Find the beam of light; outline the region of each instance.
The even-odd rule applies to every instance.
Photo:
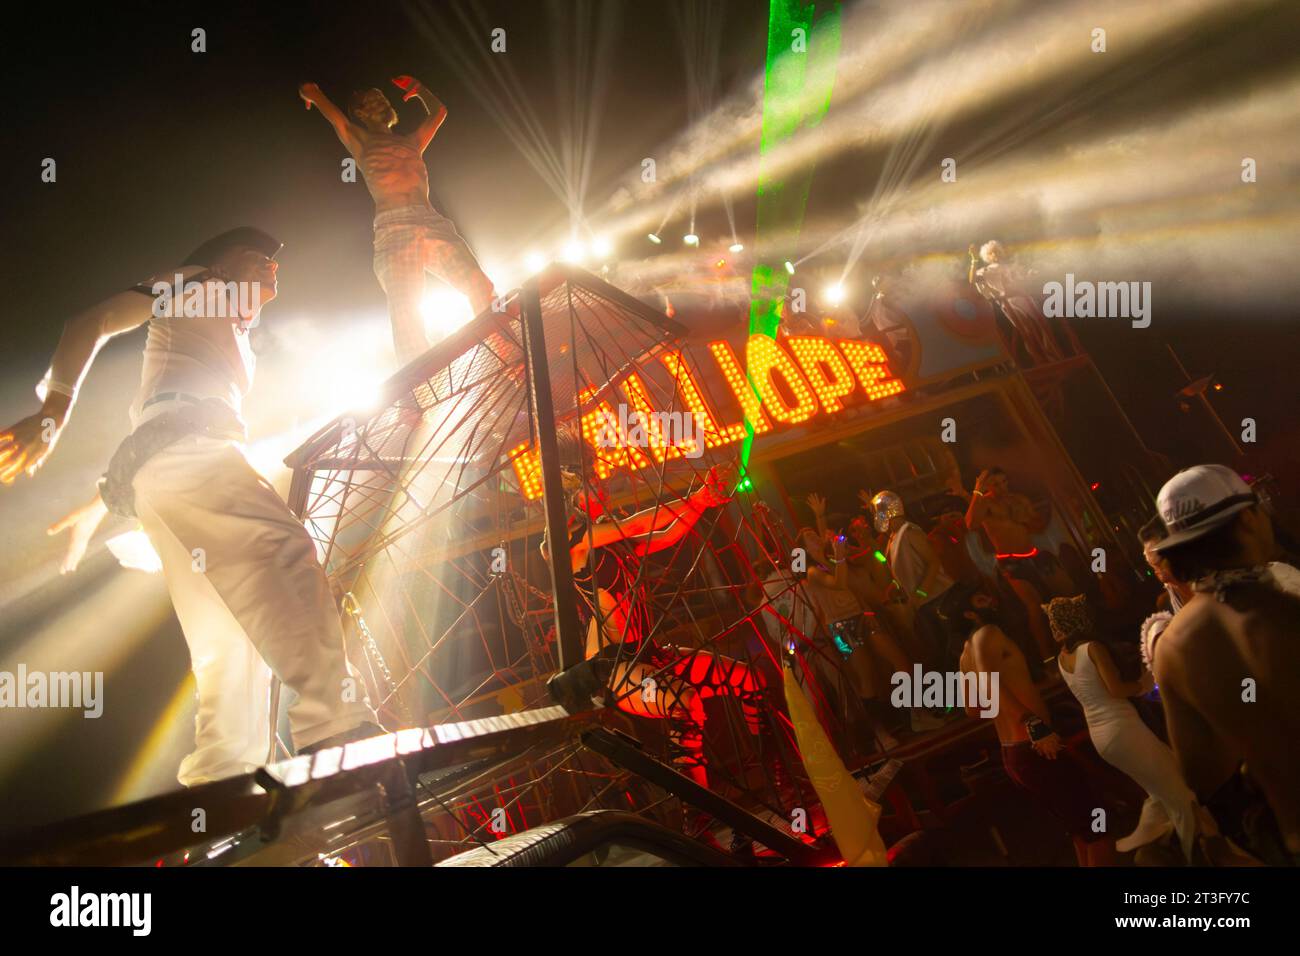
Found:
[[[525,257],[525,266],[530,276],[541,272],[545,267],[547,263],[546,257],[539,252],[534,251],[529,253]]]
[[[436,47],[440,58],[465,79],[486,113],[497,123],[506,138],[568,209],[571,229],[584,222],[583,208],[589,184],[613,59],[613,42],[620,14],[619,5],[579,0],[553,6],[550,18],[553,74],[557,93],[553,108],[560,135],[553,140],[530,102],[527,85],[521,82],[513,67],[510,44],[524,42],[522,38],[507,34],[505,55],[492,49],[489,39],[497,25],[479,4],[463,2],[414,4],[409,8],[417,29]]]
[[[1050,257],[1033,263],[1041,271],[1054,267],[1160,271],[1194,270],[1199,280],[1257,301],[1273,293],[1293,269],[1285,263],[1290,221],[1275,214],[1294,207],[1299,170],[1292,131],[1300,126],[1300,85],[1294,72],[1276,75],[1233,97],[1213,97],[1166,115],[1124,116],[1080,141],[1070,117],[1095,114],[1118,85],[1137,83],[1168,64],[1168,57],[1142,57],[1142,48],[1162,49],[1198,27],[1193,21],[1222,15],[1228,4],[1193,0],[1186,5],[1107,7],[1116,17],[1107,21],[1111,43],[1121,35],[1131,53],[1114,77],[1096,75],[1105,56],[1070,50],[1059,68],[1049,55],[1012,56],[1001,40],[1026,39],[1013,4],[990,4],[951,38],[943,57],[961,64],[965,81],[956,84],[946,63],[920,65],[933,57],[919,41],[911,44],[913,68],[879,84],[915,106],[910,117],[873,96],[898,133],[892,141],[883,140],[892,126],[868,120],[837,86],[835,111],[818,129],[833,129],[846,112],[874,142],[886,142],[886,167],[853,221],[808,222],[799,234],[790,229],[772,233],[785,246],[816,244],[793,262],[848,247],[841,278],[845,280],[860,257],[871,256],[874,270],[945,258],[950,272],[964,271],[964,244],[993,237]],[[979,96],[969,96],[971,81],[1011,106],[980,133],[962,140],[957,183],[941,183],[935,169],[916,166],[944,124],[980,107]],[[857,33],[839,78],[864,66],[861,43],[892,41],[898,20],[877,17],[875,39]],[[1055,13],[1065,4],[1031,10],[1054,45],[1074,28]],[[1194,259],[1182,256],[1175,232],[1167,246],[1137,239],[1183,227],[1202,252]],[[1064,68],[1076,70],[1069,85],[1080,92],[1044,104],[1031,85],[1065,81]],[[659,257],[624,271],[635,282],[663,276],[672,263]],[[1238,174],[1246,153],[1272,168],[1258,183],[1244,187]],[[1239,227],[1254,215],[1262,230],[1254,242],[1238,242]],[[956,6],[921,2],[929,18],[941,7],[961,20]],[[636,213],[652,217],[655,203],[647,201]],[[678,292],[695,280],[683,270]],[[977,61],[996,52],[997,58],[981,68]],[[953,24],[940,17],[941,35]]]
[[[719,53],[722,31],[722,5],[715,0],[698,0],[684,5],[671,4],[669,8],[682,50],[686,83],[688,123],[693,125],[712,111],[717,93]],[[686,189],[689,200],[690,228],[686,239],[687,245],[698,245],[698,237],[692,241],[691,237],[696,235],[696,219],[699,196],[697,184],[693,175],[688,175]]]
[[[153,638],[170,613],[165,588],[157,577],[117,574],[98,584],[78,591],[75,600],[66,609],[45,617],[31,635],[16,646],[6,647],[0,670],[14,672],[21,662],[31,671],[62,672],[103,672],[103,710],[134,707],[132,700],[122,697],[114,676],[145,641]],[[31,754],[64,728],[84,726],[86,718],[80,710],[45,708],[5,710],[5,744],[0,749],[0,780],[8,775]]]
[[[133,755],[114,787],[109,805],[119,805],[141,799],[163,791],[175,788],[175,769],[171,759],[177,754],[183,754],[193,728],[192,714],[195,709],[196,684],[193,672],[186,672],[153,726]]]
[[[886,209],[866,207],[859,221],[821,232],[813,255],[847,244],[858,254],[884,255],[896,261],[939,253],[962,257],[961,247],[953,248],[953,238],[975,242],[1009,234],[1052,235],[1050,243],[1029,242],[1047,249],[1069,247],[1076,274],[1084,266],[1165,272],[1195,266],[1201,278],[1219,285],[1227,272],[1252,277],[1258,292],[1273,289],[1289,270],[1279,267],[1279,237],[1270,237],[1267,222],[1298,204],[1296,194],[1285,187],[1300,175],[1300,162],[1290,130],[1300,127],[1300,75],[1242,101],[1224,101],[1149,125],[1131,125],[1095,143],[1056,142],[999,161],[998,165],[968,170],[956,191],[928,179],[913,184]],[[1254,216],[1260,221],[1260,235],[1250,245],[1223,244],[1212,259],[1190,260],[1177,244],[1133,243],[1126,238],[1180,227],[1195,235],[1218,221],[1234,223]],[[1238,175],[1244,142],[1256,156],[1273,157],[1274,174],[1257,185],[1245,186]]]
[[[836,111],[764,158],[765,168],[775,175],[815,160],[826,161],[849,149],[893,144],[951,123],[992,101],[1014,101],[1016,94],[1049,81],[1098,75],[1102,82],[1116,52],[1093,55],[1087,41],[1090,27],[1104,23],[1112,39],[1121,36],[1127,49],[1166,45],[1196,22],[1241,6],[1231,0],[1187,0],[1178,4],[1156,0],[1095,0],[1039,4],[1013,0],[995,0],[976,6],[956,0],[921,0],[882,11],[876,5],[859,5],[846,13],[844,55],[837,78]],[[637,191],[617,190],[606,205],[623,214],[616,220],[618,229],[637,230],[655,218],[673,184],[695,174],[705,194],[733,195],[751,190],[759,175],[759,158],[752,153],[762,125],[762,83],[760,78],[686,133],[668,151],[676,159],[658,182]],[[1157,70],[1164,60],[1151,56],[1147,69]],[[1251,5],[1266,6],[1268,0],[1257,0]]]
[[[844,302],[846,295],[846,291],[843,283],[834,283],[824,290],[823,297],[829,304],[837,306]]]
[[[583,243],[576,239],[571,239],[563,245],[560,255],[561,260],[567,263],[574,264],[580,264],[586,258],[586,249]]]
[[[484,259],[481,264],[484,272],[493,283],[494,290],[501,292],[515,288],[519,285],[522,278],[521,269],[515,260],[500,261]]]
[[[149,574],[157,574],[163,571],[161,560],[142,528],[136,529],[119,534],[105,541],[105,545],[123,569],[138,571]]]
[[[468,300],[463,294],[447,287],[427,290],[420,304],[420,313],[430,340],[436,343],[473,320],[473,311]],[[344,401],[365,398],[367,393],[356,393],[352,391],[355,387],[353,380],[349,379],[344,387],[349,393],[342,397]]]
[[[840,5],[832,4],[817,17],[815,7],[793,0],[770,0],[761,139],[757,183],[758,200],[755,261],[751,276],[752,296],[749,311],[749,334],[775,337],[786,295],[787,279],[774,266],[775,247],[769,235],[776,229],[801,230],[814,167],[811,162],[783,179],[768,163],[769,157],[806,125],[819,125],[830,106],[840,48]],[[747,418],[740,458],[742,474],[747,467],[755,434],[754,423]],[[791,40],[800,33],[806,40],[805,51],[796,51]],[[750,387],[758,394],[754,378],[746,367]],[[793,264],[786,260],[786,273],[793,275]]]

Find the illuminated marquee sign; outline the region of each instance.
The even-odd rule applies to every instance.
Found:
[[[736,422],[721,424],[722,412],[705,401],[698,377],[679,350],[662,353],[660,360],[675,382],[681,409],[692,416],[708,449],[742,441],[748,420],[758,435],[804,423],[818,415],[837,415],[845,409],[845,399],[857,398],[875,401],[903,392],[906,386],[891,374],[884,349],[868,342],[807,336],[789,337],[779,341],[758,333],[748,339],[746,357],[758,394],[748,386],[744,366],[727,340],[710,342],[707,350],[742,413]],[[653,408],[641,376],[631,373],[620,383],[626,402],[645,431],[630,436],[626,411],[620,419],[608,401],[595,402],[581,417],[582,438],[593,448],[596,474],[602,479],[619,469],[636,470],[679,457],[697,457],[700,450],[666,439],[662,423],[666,417]],[[540,498],[542,490],[539,451],[527,441],[508,452],[523,494],[530,499]],[[596,389],[590,387],[579,396],[584,407],[594,401]]]

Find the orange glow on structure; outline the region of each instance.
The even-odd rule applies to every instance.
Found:
[[[772,426],[771,422],[763,410],[760,398],[752,386],[728,342],[724,340],[710,343],[709,348],[718,366],[741,407],[744,417],[752,423],[756,435],[765,433],[771,430]],[[740,426],[742,439],[744,434],[744,426],[743,421]]]
[[[747,419],[758,435],[771,431],[776,424],[793,427],[818,415],[836,415],[845,409],[845,399],[872,402],[906,391],[904,383],[892,375],[884,349],[867,342],[803,336],[784,339],[785,346],[767,336],[754,335],[747,344],[747,357],[758,391],[756,395],[729,342],[722,340],[709,343],[709,353],[743,413],[742,421],[720,428],[716,410],[706,402],[697,379],[679,350],[661,354],[662,363],[674,379],[683,406],[704,433],[708,449],[744,440]],[[618,469],[637,470],[681,456],[686,450],[665,440],[644,382],[635,372],[620,383],[630,408],[640,416],[650,455],[631,445],[608,401],[602,401],[582,416],[582,437],[595,451],[597,476],[604,478]],[[523,494],[530,500],[542,497],[540,453],[526,442],[507,452]],[[784,391],[796,401],[792,406],[773,380],[777,373],[784,379]],[[580,395],[581,404],[589,403],[597,393],[591,386]],[[614,438],[612,447],[600,446],[602,433]]]
[[[638,470],[649,465],[649,460],[635,447],[629,444],[616,415],[607,401],[601,401],[593,409],[582,416],[581,428],[584,440],[595,450],[595,469],[598,477],[604,479],[618,467],[630,470]],[[589,386],[580,393],[579,403],[584,404],[594,399],[597,389]]]
[[[871,343],[848,340],[843,340],[838,343],[841,350],[853,368],[869,400],[873,401],[902,392],[906,388],[900,380],[891,377],[886,354],[880,346]]]
[[[789,425],[801,423],[816,414],[819,408],[815,395],[797,365],[775,340],[763,335],[750,335],[747,351],[749,368],[762,396],[764,406],[775,421]],[[773,379],[773,372],[780,372],[797,403],[789,407]]]
[[[540,460],[540,454],[528,441],[514,447],[507,454],[514,468],[523,496],[531,500],[540,498],[542,493],[542,484]]]
[[[853,391],[856,383],[848,363],[833,343],[823,338],[813,337],[790,337],[786,343],[805,375],[823,410],[828,413],[838,412],[844,407],[840,399]]]
[[[622,386],[631,407],[637,414],[647,435],[650,450],[657,463],[681,457],[683,450],[674,443],[666,442],[645,386],[638,374],[633,372],[624,379]],[[690,443],[692,452],[694,443]]]
[[[744,437],[744,424],[730,426],[724,433],[720,431],[711,411],[705,402],[693,377],[681,353],[675,350],[664,354],[660,359],[673,377],[687,410],[691,413],[705,434],[706,448],[713,448],[740,440]]]

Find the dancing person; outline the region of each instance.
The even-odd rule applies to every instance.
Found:
[[[1008,776],[1062,823],[1072,840],[1080,866],[1105,865],[1113,861],[1114,842],[1093,827],[1096,810],[1103,809],[1084,770],[1065,753],[1066,746],[1051,726],[1049,710],[1031,677],[1025,656],[1000,627],[997,600],[979,591],[963,595],[964,607],[952,609],[954,627],[961,621],[969,632],[960,654],[960,671],[982,677],[989,688],[997,688],[995,727],[1001,745],[1002,761]],[[968,700],[965,705],[968,716],[980,717],[979,704]]]
[[[891,491],[882,491],[869,498],[861,493],[872,514],[875,529],[889,535],[886,551],[890,572],[911,605],[915,608],[914,629],[916,636],[924,645],[924,652],[930,664],[945,669],[952,665],[954,656],[945,623],[963,592],[948,575],[923,529],[907,518],[901,497]]]
[[[447,116],[446,107],[419,81],[404,75],[391,80],[403,93],[403,101],[417,98],[428,114],[409,134],[394,131],[399,118],[386,96],[377,88],[354,94],[349,101],[350,120],[314,83],[303,84],[298,90],[308,109],[316,106],[358,165],[377,208],[374,224],[374,270],[387,297],[396,355],[403,366],[426,351],[428,346],[420,311],[428,271],[467,297],[476,317],[492,308],[494,287],[450,219],[437,212],[429,202],[429,180],[423,154]]]
[[[887,602],[888,589],[891,582],[887,569],[874,560],[875,544],[869,528],[859,515],[850,522],[845,542],[852,542],[846,550],[847,586],[854,592],[864,610],[877,615]],[[805,499],[814,517],[817,533],[824,542],[832,542],[839,532],[831,533],[826,515],[826,499],[818,493],[812,493]]]
[[[1124,681],[1106,644],[1092,637],[1094,628],[1084,595],[1068,598],[1055,598],[1044,607],[1054,636],[1061,646],[1057,659],[1064,681],[1082,707],[1092,742],[1101,758],[1130,777],[1148,793],[1135,831],[1116,842],[1116,849],[1125,853],[1161,839],[1172,829],[1176,830],[1185,859],[1190,861],[1196,829],[1195,798],[1183,779],[1172,751],[1146,725],[1129,699],[1151,692],[1155,678],[1145,668],[1139,680]]]
[[[914,331],[908,318],[895,303],[894,284],[891,278],[879,275],[872,279],[873,295],[867,310],[858,320],[858,328],[860,337],[879,346],[885,351],[890,368],[898,375],[905,376],[908,371],[913,369],[913,360],[918,358]]]
[[[568,514],[567,550],[586,631],[584,658],[595,662],[597,674],[612,694],[615,707],[639,717],[670,720],[669,741],[673,761],[701,786],[708,786],[708,772],[703,752],[704,702],[709,696],[724,695],[739,698],[750,733],[762,733],[759,700],[765,687],[759,674],[744,662],[698,649],[662,647],[652,640],[655,623],[639,576],[641,559],[677,544],[690,533],[706,512],[731,500],[732,475],[728,469],[711,468],[701,488],[684,498],[665,501],[617,521],[601,513],[601,506],[585,490],[580,472],[567,468],[561,472]],[[552,561],[550,542],[544,536],[540,551],[547,562]]]
[[[1214,816],[1224,834],[1269,864],[1300,863],[1300,761],[1294,744],[1300,733],[1300,570],[1274,560],[1278,551],[1269,514],[1249,486],[1233,470],[1221,465],[1200,465],[1179,472],[1160,489],[1156,505],[1169,534],[1155,545],[1175,580],[1192,582],[1193,596],[1169,622],[1150,651],[1173,749],[1188,785]]]
[[[114,456],[96,498],[50,529],[72,533],[65,570],[73,571],[95,529],[109,511],[137,518],[161,560],[166,583],[189,649],[198,695],[194,751],[182,760],[177,778],[186,787],[250,771],[266,762],[271,738],[269,695],[271,671],[298,695],[289,712],[293,741],[300,753],[382,733],[366,704],[349,693],[360,681],[345,659],[342,626],[310,535],[271,486],[244,458],[242,400],[252,383],[254,360],[246,332],[276,294],[279,242],[260,230],[243,226],[206,241],[171,272],[110,297],[67,321],[42,386],[46,394],[41,411],[0,433],[0,477],[7,483],[42,466],[66,427],[82,381],[100,348],[111,338],[148,324],[140,386],[130,410],[133,431]],[[176,284],[186,290],[183,308],[173,295]]]
[[[871,523],[860,514],[850,520],[846,537],[849,546],[846,550],[847,585],[871,619],[872,628],[882,630],[908,659],[915,661],[923,659],[927,654],[918,645],[914,632],[915,611],[890,574],[887,559],[881,551],[883,543],[879,541]],[[830,542],[833,538],[825,517],[825,498],[813,493],[807,500],[813,512],[818,533],[824,542]]]
[[[926,502],[925,511],[933,518],[933,527],[927,536],[932,548],[938,556],[945,573],[957,583],[972,588],[985,587],[997,583],[986,577],[982,569],[990,557],[984,549],[982,539],[966,526],[965,515],[970,503],[966,499],[946,493]]]
[[[884,622],[887,629],[913,660],[921,660],[926,656],[917,639],[915,632],[915,609],[890,573],[887,557],[884,553],[888,537],[875,531],[873,521],[860,514],[854,516],[849,523],[848,536],[855,548],[849,553],[850,585],[864,605],[871,607]]]
[[[1028,288],[1032,273],[1009,262],[1003,245],[994,240],[984,243],[977,251],[973,243],[968,249],[969,261],[968,280],[981,295],[1000,310],[1022,341],[1032,363],[1038,365],[1062,360],[1065,356],[1042,309],[1041,295]],[[1062,320],[1060,325],[1074,355],[1084,351],[1067,323]]]
[[[804,528],[797,537],[807,556],[807,589],[838,651],[843,655],[858,683],[858,692],[869,713],[883,708],[873,657],[882,660],[890,669],[889,674],[912,672],[913,662],[893,638],[861,604],[849,584],[846,541],[844,536],[830,533],[823,537],[811,528]],[[942,726],[942,722],[921,708],[909,708],[910,729],[919,733]]]
[[[801,677],[800,683],[808,690],[810,699],[819,699],[834,713],[849,736],[841,743],[848,749],[854,749],[859,740],[870,739],[875,729],[871,724],[871,717],[853,703],[860,699],[856,678],[843,663],[843,657],[831,643],[806,590],[806,572],[794,572],[787,557],[763,553],[756,563],[756,579],[752,591],[758,602],[757,616],[761,619],[772,646],[789,656],[790,664]],[[884,746],[894,746],[898,741],[890,739]]]
[[[1023,605],[1032,634],[1044,659],[1054,656],[1055,652],[1042,606],[1044,600],[1073,593],[1075,588],[1055,555],[1034,545],[1031,537],[1043,526],[1031,503],[1022,495],[1011,492],[1006,472],[997,467],[985,470],[978,476],[966,516],[967,527],[972,530],[983,529],[995,551],[1000,573]]]

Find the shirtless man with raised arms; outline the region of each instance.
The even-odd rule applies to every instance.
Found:
[[[388,299],[396,355],[403,366],[429,349],[419,308],[425,289],[425,272],[431,272],[467,297],[476,317],[493,306],[494,287],[452,222],[430,206],[428,172],[422,155],[447,116],[446,107],[415,78],[403,75],[391,80],[404,93],[403,100],[418,98],[428,115],[409,133],[394,132],[399,117],[384,94],[376,88],[351,96],[348,117],[313,83],[303,84],[298,91],[308,108],[317,107],[359,166],[376,206],[374,270]]]
[[[966,516],[966,526],[972,530],[982,529],[995,549],[999,571],[1024,606],[1032,633],[1044,659],[1055,656],[1055,650],[1047,620],[1041,605],[1052,597],[1072,595],[1078,591],[1055,556],[1039,549],[1033,544],[1032,537],[1041,523],[1032,505],[1025,496],[1010,492],[1006,474],[999,468],[985,469],[978,477]]]

